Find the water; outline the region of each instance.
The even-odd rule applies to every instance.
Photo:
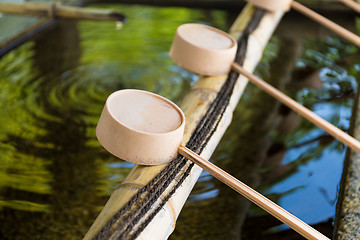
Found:
[[[177,26],[189,22],[205,23],[226,30],[234,16],[224,11],[177,8],[162,8],[122,5],[104,5],[96,7],[109,7],[125,12],[130,20],[119,30],[115,23],[62,21],[58,26],[30,41],[4,56],[0,61],[0,224],[0,239],[81,239],[94,220],[111,193],[126,176],[133,165],[115,158],[102,149],[95,136],[95,128],[106,98],[111,92],[125,88],[136,88],[154,92],[179,103],[196,79],[196,75],[188,72],[175,65],[168,56],[168,51]],[[212,158],[215,163],[258,190],[300,218],[327,233],[331,231],[345,151],[345,147],[311,124],[297,116],[254,86],[249,86],[235,112],[233,122]],[[326,38],[313,35],[299,42],[299,35],[289,39],[279,31],[272,39],[256,72],[260,76],[282,89],[317,113],[341,128],[348,129],[357,82],[356,78],[360,69],[358,51],[355,47],[337,38]],[[170,239],[240,239],[280,239],[284,235],[286,240],[298,236],[273,218],[204,172],[179,217],[176,229]]]

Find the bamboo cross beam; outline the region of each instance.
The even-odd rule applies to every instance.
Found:
[[[116,11],[111,10],[95,9],[76,7],[70,6],[65,6],[55,3],[52,4],[35,2],[14,3],[6,2],[0,2],[0,12],[7,14],[13,14],[34,16],[43,17],[54,18],[52,17],[84,20],[90,20],[113,21],[118,21],[123,22],[126,18],[123,14]]]
[[[359,4],[352,0],[338,0],[343,3],[357,12],[360,13],[360,6]]]
[[[195,163],[208,172],[213,176],[221,181],[248,199],[287,225],[307,239],[312,240],[330,240],[327,237],[299,219],[282,208],[273,202],[251,188],[220,168],[208,161],[202,158],[197,154],[186,148],[187,147],[180,146],[178,151],[182,155]]]
[[[332,136],[352,149],[360,154],[360,142],[354,138],[327,121],[314,113],[274,87],[267,83],[263,80],[247,71],[239,65],[233,62],[232,68],[247,77],[249,80],[251,82],[275,98],[308,120],[324,130]]]
[[[317,22],[323,25],[346,39],[350,41],[359,47],[360,47],[360,37],[357,35],[351,32],[339,25],[335,23],[306,7],[299,3],[295,1],[292,1],[291,6],[292,8],[305,15]]]

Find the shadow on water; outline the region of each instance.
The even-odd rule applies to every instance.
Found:
[[[95,136],[95,128],[105,100],[111,92],[125,88],[138,88],[158,93],[177,102],[181,100],[197,77],[177,66],[170,59],[167,53],[177,26],[187,22],[206,23],[226,30],[233,18],[227,11],[118,5],[99,6],[118,9],[128,15],[129,21],[120,31],[111,23],[59,21],[56,26],[4,56],[0,61],[0,239],[81,239],[105,203],[112,190],[117,187],[128,173],[132,165],[112,157],[98,143]],[[212,159],[218,165],[308,222],[314,225],[327,234],[331,234],[331,221],[335,212],[336,190],[340,177],[344,150],[343,146],[255,87],[249,86],[236,110],[233,121]],[[257,74],[286,92],[330,121],[344,129],[348,129],[353,96],[359,67],[359,53],[354,47],[336,38],[314,39],[283,36],[280,31],[271,41],[257,70]],[[298,239],[298,235],[287,229],[276,220],[204,172],[191,195],[180,216],[172,239],[282,239]],[[306,195],[314,197],[310,202]]]

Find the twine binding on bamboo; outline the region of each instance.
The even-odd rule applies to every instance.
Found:
[[[156,176],[145,186],[136,193],[128,203],[113,216],[110,220],[93,238],[93,240],[116,239],[136,239],[171,197],[189,175],[194,164],[182,156],[177,154],[177,157],[171,162]],[[186,147],[200,155],[216,130],[228,105],[235,85],[239,76],[238,72],[231,70],[226,81],[207,111],[198,124],[186,146]],[[264,9],[256,8],[252,18],[244,30],[242,35],[238,42],[239,46],[235,61],[242,66],[246,53],[248,37],[257,27],[262,18],[266,12]],[[167,195],[161,199],[156,208],[151,209],[171,183],[174,183],[177,176],[176,183]]]

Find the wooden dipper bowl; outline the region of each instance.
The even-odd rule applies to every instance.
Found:
[[[97,138],[104,148],[114,155],[124,160],[138,164],[147,165],[158,165],[168,163],[177,155],[177,151],[183,137],[185,122],[185,118],[184,114],[179,107],[172,102],[165,98],[156,94],[140,90],[136,90],[129,89],[115,92],[110,95],[107,100],[96,129]]]
[[[231,64],[235,59],[237,47],[237,42],[232,36],[218,29],[208,26],[200,24],[190,24],[192,23],[182,25],[177,29],[175,37],[170,50],[170,56],[178,65],[186,69],[195,73],[208,76],[226,74],[230,69]]]

